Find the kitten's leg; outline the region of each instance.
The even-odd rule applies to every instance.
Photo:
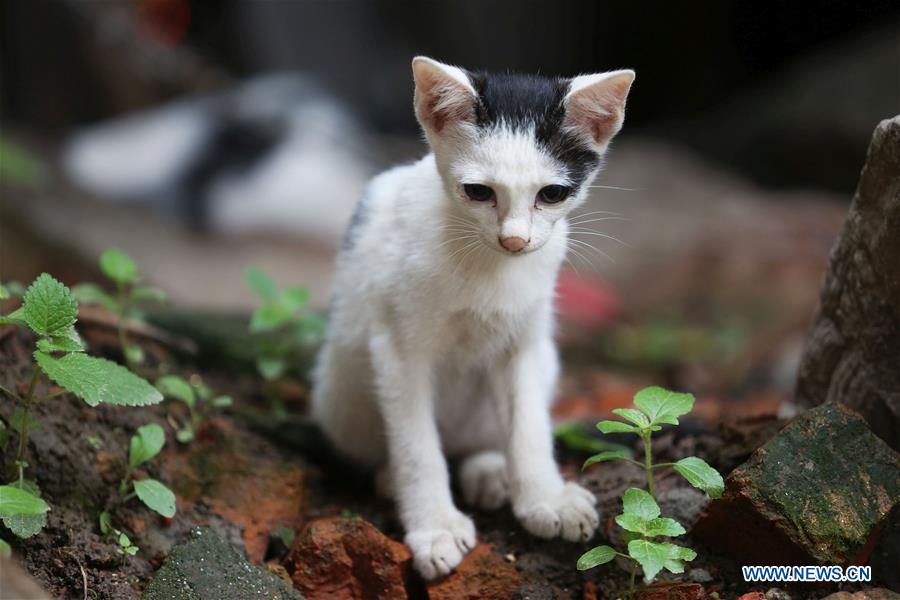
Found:
[[[475,544],[474,523],[454,506],[451,495],[447,467],[442,451],[433,411],[429,360],[418,353],[400,354],[389,333],[380,332],[373,335],[370,343],[374,366],[376,387],[386,432],[391,480],[400,518],[406,531],[405,541],[412,551],[415,567],[427,580],[449,574]]]
[[[568,541],[588,540],[599,524],[594,495],[575,483],[564,481],[554,460],[553,451],[552,426],[549,411],[559,368],[556,350],[548,334],[520,347],[511,358],[507,369],[501,370],[496,381],[496,395],[500,411],[499,417],[507,436],[506,454],[509,468],[510,488],[514,512],[525,528],[534,535],[547,538],[560,535]]]
[[[464,499],[469,506],[476,506],[485,510],[495,510],[503,506],[510,497],[506,456],[501,451],[490,450],[473,454],[465,458],[460,465],[459,474]]]

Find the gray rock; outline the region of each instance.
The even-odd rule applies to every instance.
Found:
[[[690,529],[693,524],[706,505],[709,500],[706,494],[692,487],[683,487],[670,489],[659,493],[657,499],[662,515],[673,518],[682,524],[686,529]]]
[[[278,600],[302,600],[302,596],[274,575],[249,563],[231,546],[208,529],[194,529],[189,540],[175,547],[144,592],[142,600],[250,600],[255,599]]]
[[[900,449],[900,371],[897,367],[900,353],[900,259],[900,185],[900,116],[879,123],[872,138],[865,163],[847,219],[831,253],[828,269],[822,287],[820,304],[801,364],[797,389],[797,401],[804,406],[815,406],[831,401],[846,405],[864,417],[873,431],[896,450]]]
[[[700,583],[706,583],[712,581],[713,579],[712,575],[710,574],[708,570],[701,568],[694,568],[689,571],[689,577],[692,581]]]

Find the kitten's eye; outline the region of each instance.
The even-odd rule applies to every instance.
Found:
[[[468,198],[474,201],[483,202],[491,200],[494,196],[494,192],[491,187],[479,184],[464,184],[463,189]]]
[[[543,203],[552,204],[558,203],[566,199],[571,194],[571,188],[560,185],[549,185],[541,189],[538,193],[538,197]]]

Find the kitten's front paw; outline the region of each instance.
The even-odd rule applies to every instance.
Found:
[[[440,520],[441,527],[434,529],[421,529],[410,531],[405,538],[405,542],[412,550],[414,567],[427,581],[447,575],[461,562],[463,558],[476,544],[474,523],[467,517],[457,511],[456,514]]]
[[[569,541],[585,541],[591,538],[599,523],[598,514],[594,507],[595,499],[591,493],[577,484],[569,481],[557,493],[534,500],[516,503],[514,512],[526,530],[539,537],[548,538],[560,536]]]

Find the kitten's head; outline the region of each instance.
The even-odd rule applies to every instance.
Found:
[[[472,73],[420,56],[412,61],[415,84],[415,112],[434,153],[446,189],[476,228],[483,243],[504,253],[525,253],[541,248],[550,237],[555,223],[583,201],[589,185],[600,167],[609,142],[622,126],[626,98],[635,76],[631,69],[581,76],[569,79],[503,74]]]

